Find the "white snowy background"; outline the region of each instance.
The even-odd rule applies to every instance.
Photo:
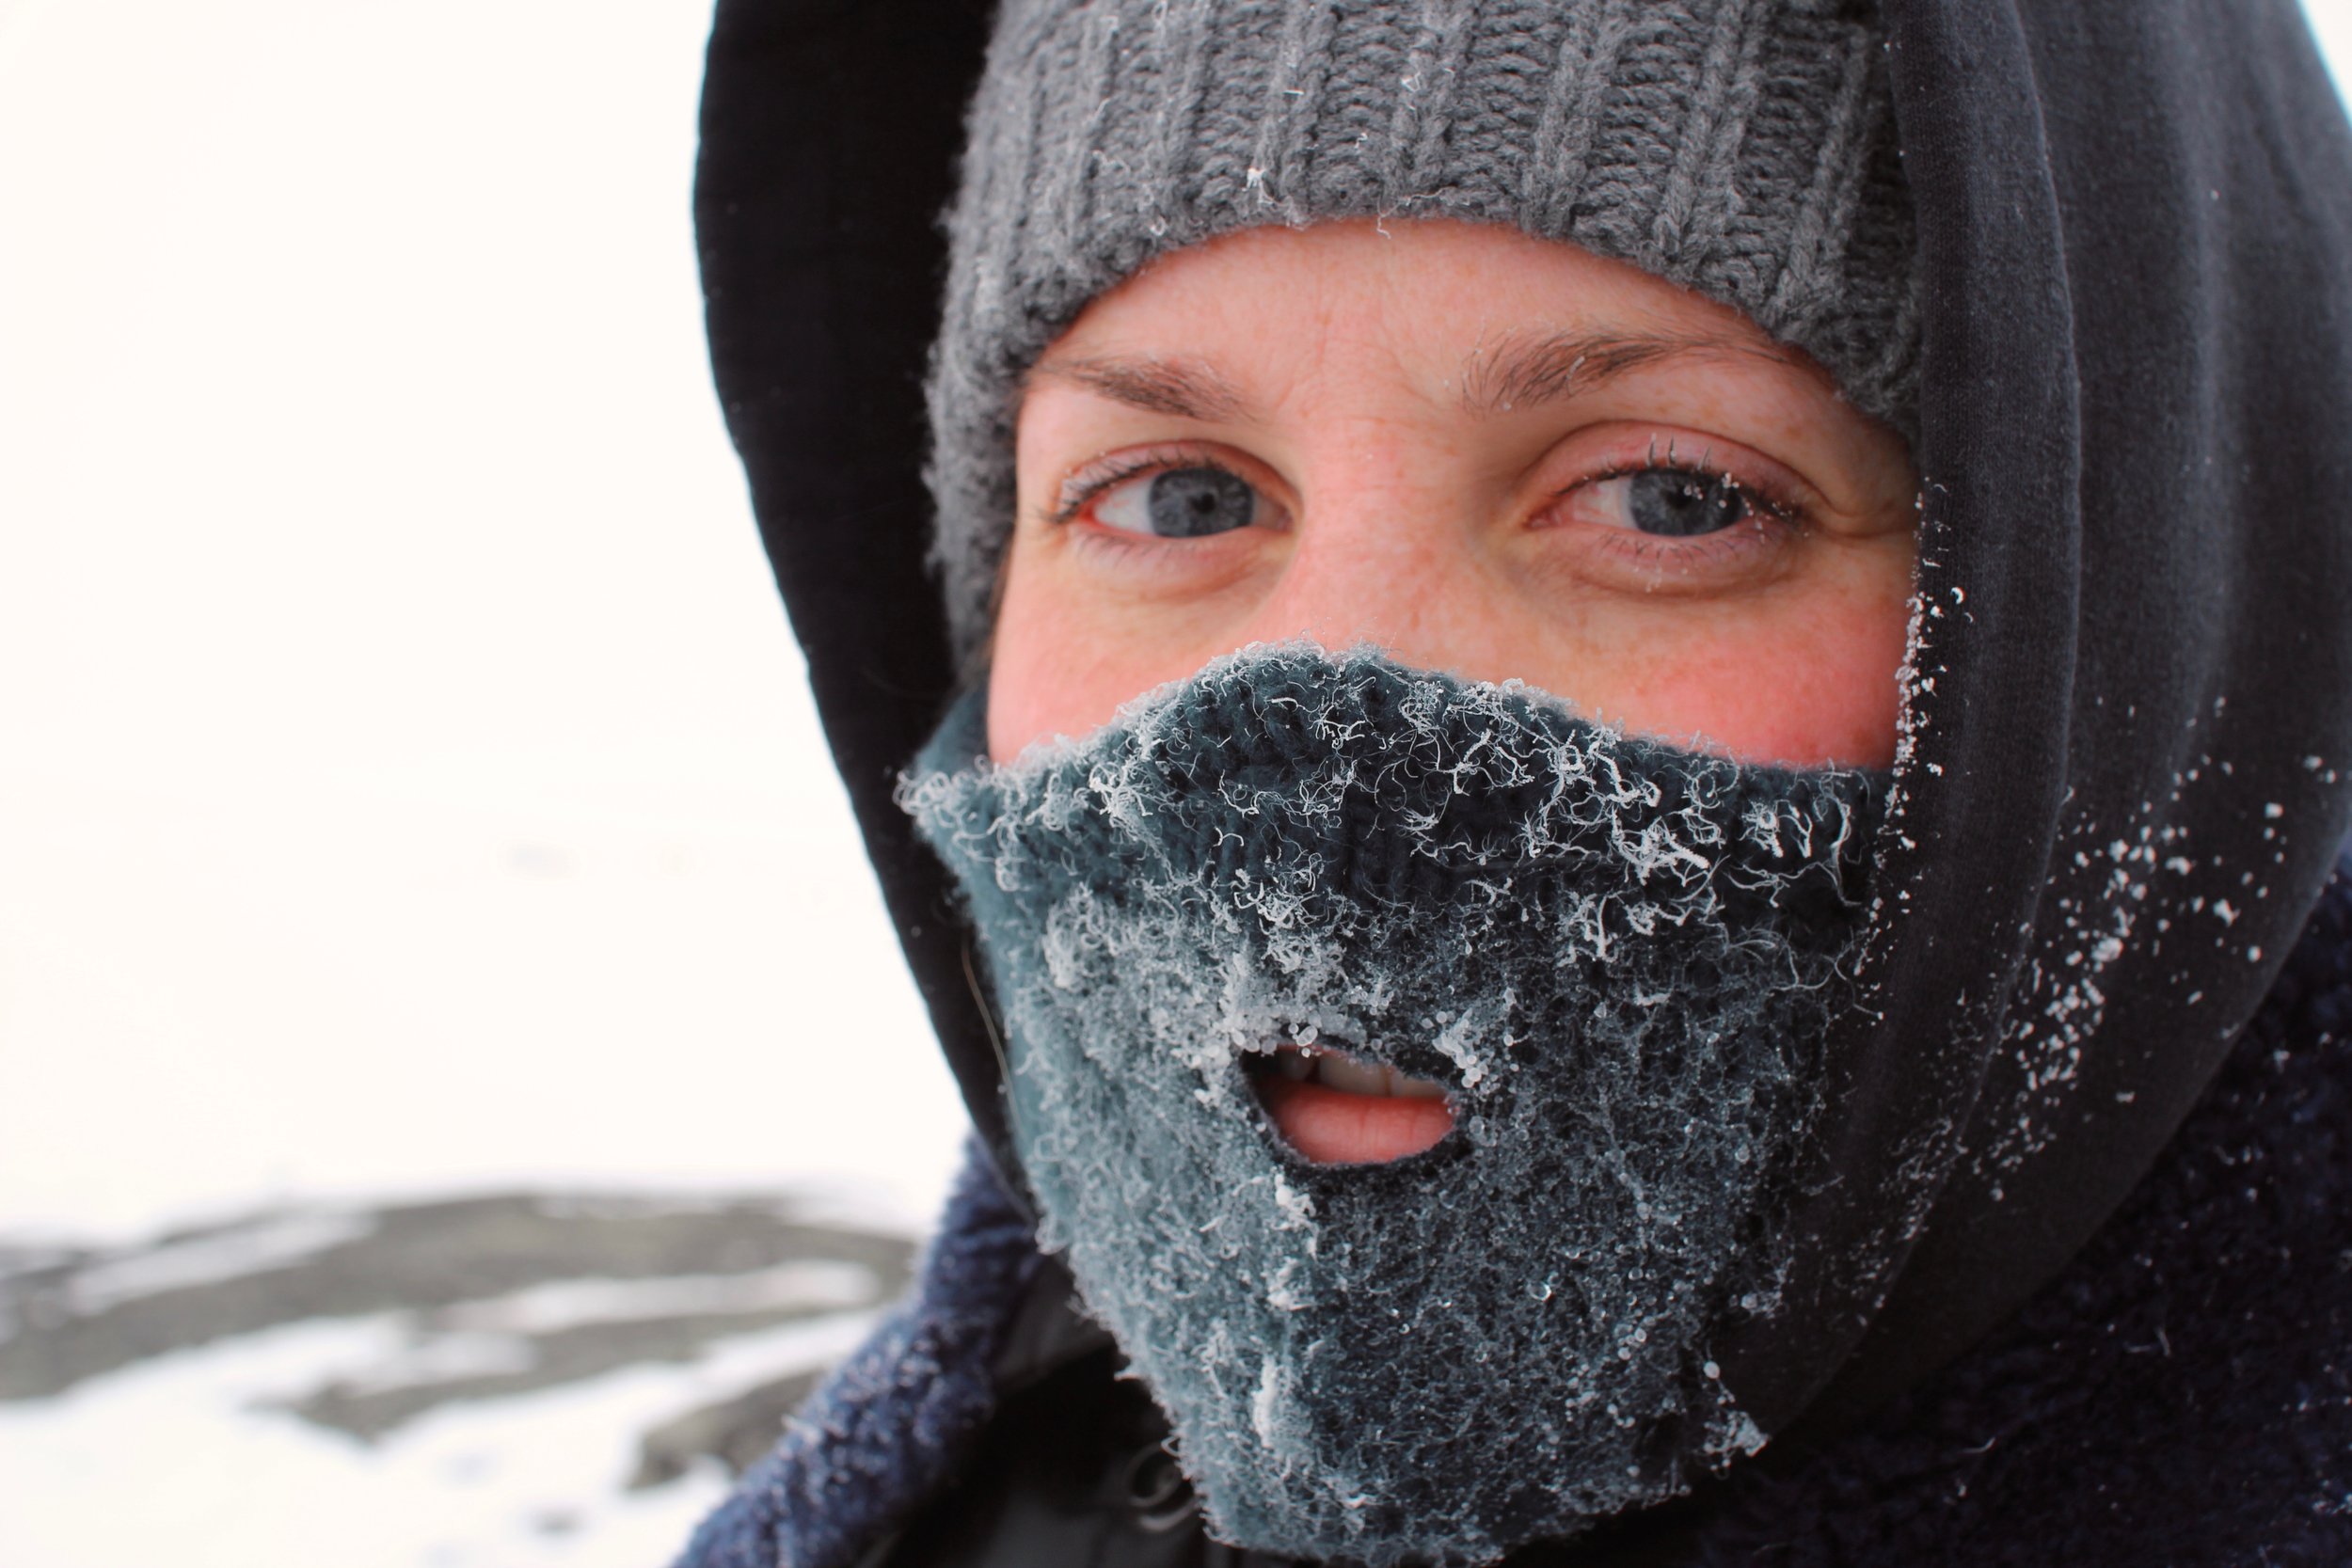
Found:
[[[661,1563],[724,1485],[715,1463],[645,1486],[644,1433],[733,1391],[816,1366],[854,1339],[891,1268],[799,1256],[789,1222],[828,1218],[918,1236],[950,1170],[961,1124],[829,768],[707,385],[688,207],[705,6],[690,0],[0,0],[0,1339],[136,1323],[156,1304],[246,1302],[206,1338],[71,1377],[23,1357],[0,1372],[0,1568],[401,1568]],[[495,1210],[439,1199],[536,1192],[505,1219],[589,1228],[617,1213],[723,1216],[724,1268],[632,1262],[607,1279],[552,1255],[530,1284],[410,1308],[350,1297],[260,1324],[248,1291],[412,1227]],[[2352,0],[2312,0],[2324,45],[2352,59]],[[360,1432],[416,1387],[474,1390]],[[575,1371],[532,1385],[529,1369],[566,1355]]]

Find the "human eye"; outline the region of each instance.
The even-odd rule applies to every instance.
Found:
[[[1662,592],[1724,593],[1771,579],[1787,567],[1808,536],[1816,502],[1806,483],[1757,452],[1722,443],[1639,436],[1635,431],[1623,431],[1567,453],[1534,517],[1534,527],[1559,541],[1558,561],[1597,582],[1647,594]]]
[[[1088,521],[1120,534],[1160,540],[1198,540],[1251,527],[1279,523],[1281,511],[1256,483],[1231,467],[1199,453],[1139,453],[1109,460],[1074,473],[1064,484],[1055,522]]]
[[[1744,525],[1779,517],[1777,510],[1727,475],[1688,467],[1661,466],[1613,476],[1583,485],[1581,510],[1589,520],[1629,529],[1660,539],[1686,539],[1716,534]]]

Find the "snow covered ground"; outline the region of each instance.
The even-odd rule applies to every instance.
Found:
[[[0,1563],[21,1566],[171,1561],[225,1568],[326,1560],[373,1568],[664,1561],[724,1488],[728,1470],[766,1449],[815,1374],[856,1342],[905,1280],[911,1243],[816,1222],[790,1202],[495,1195],[383,1208],[309,1205],[132,1247],[0,1252]]]
[[[687,205],[705,5],[552,0],[0,0],[0,1568],[253,1568],[660,1563],[804,1379],[861,1332],[945,1185],[961,1126],[822,751],[707,383]],[[2318,0],[2313,16],[2340,58],[2352,47],[2352,0]],[[853,1220],[819,1244],[791,1224]]]

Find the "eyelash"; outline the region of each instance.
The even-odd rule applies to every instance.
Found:
[[[1771,519],[1790,527],[1802,526],[1807,519],[1804,505],[1780,494],[1771,485],[1739,477],[1725,466],[1711,461],[1712,450],[1705,450],[1694,459],[1681,459],[1670,439],[1661,459],[1654,441],[1643,461],[1613,464],[1555,493],[1555,502],[1582,490],[1615,480],[1656,471],[1686,472],[1709,482],[1722,484]]]
[[[1062,482],[1055,507],[1046,515],[1046,522],[1057,528],[1076,520],[1101,496],[1119,485],[1157,470],[1188,467],[1213,468],[1263,490],[1256,481],[1232,464],[1219,460],[1213,452],[1188,448],[1159,447],[1099,459],[1080,468]]]
[[[1809,519],[1804,504],[1780,493],[1778,488],[1737,476],[1704,452],[1694,460],[1679,459],[1670,441],[1662,461],[1653,450],[1645,460],[1613,464],[1555,493],[1541,516],[1548,516],[1573,501],[1577,495],[1614,481],[1655,471],[1683,472],[1726,487],[1748,504],[1751,514],[1735,525],[1710,533],[1681,537],[1595,525],[1599,546],[1647,568],[1676,564],[1697,567],[1722,562],[1744,553],[1771,547],[1805,530]]]
[[[1613,547],[1631,557],[1651,562],[1673,558],[1692,562],[1756,546],[1758,532],[1769,527],[1797,532],[1808,525],[1807,507],[1772,485],[1738,477],[1705,450],[1693,460],[1681,460],[1671,438],[1661,457],[1653,439],[1642,459],[1613,464],[1553,493],[1542,515],[1547,515],[1581,491],[1646,472],[1664,470],[1687,472],[1728,487],[1754,508],[1751,519],[1714,533],[1679,538],[1613,528],[1605,531],[1618,536]],[[1057,529],[1079,520],[1097,499],[1121,484],[1159,470],[1185,467],[1212,468],[1263,490],[1254,478],[1210,451],[1185,446],[1162,446],[1097,459],[1065,478],[1045,521]],[[1097,545],[1125,550],[1152,548],[1193,541],[1155,539],[1105,526]]]

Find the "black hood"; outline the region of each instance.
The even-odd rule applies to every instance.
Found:
[[[1896,809],[1880,845],[1882,913],[1865,970],[1871,1007],[1831,1044],[1830,1129],[1800,1200],[1806,1242],[1775,1315],[1742,1328],[1724,1372],[1768,1431],[1843,1419],[1941,1364],[2010,1312],[2082,1246],[2179,1127],[2289,953],[2352,820],[2352,135],[2294,0],[1884,0],[1892,87],[1924,267],[1920,626]],[[978,1130],[1009,1175],[999,1066],[946,877],[891,796],[959,682],[926,560],[922,377],[944,272],[943,211],[993,8],[987,0],[720,0],[709,58],[695,204],[718,388],[834,750],[907,954]]]

